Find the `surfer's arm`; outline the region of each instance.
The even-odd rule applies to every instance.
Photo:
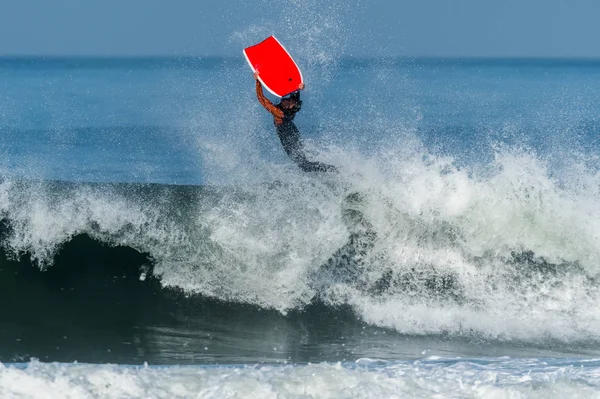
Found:
[[[269,101],[264,95],[260,81],[256,79],[256,92],[258,100],[264,108],[268,111],[277,119],[282,120],[284,116],[283,111],[278,108]]]

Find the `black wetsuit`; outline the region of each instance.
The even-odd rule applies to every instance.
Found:
[[[283,122],[276,126],[277,133],[285,151],[292,160],[305,172],[336,172],[337,170],[334,166],[318,162],[309,161],[304,152],[302,140],[298,129],[293,121],[296,114],[301,109],[300,92],[295,92],[289,97],[296,100],[298,104],[293,110],[285,109],[279,104],[275,106],[284,113]]]
[[[338,170],[333,166],[318,162],[309,161],[304,153],[302,141],[299,131],[293,121],[295,115],[301,108],[300,92],[296,91],[290,95],[290,99],[295,100],[296,106],[292,109],[284,108],[280,103],[275,105],[264,96],[261,83],[256,79],[256,92],[259,102],[273,115],[277,133],[285,151],[288,155],[303,171],[310,172],[334,172]]]

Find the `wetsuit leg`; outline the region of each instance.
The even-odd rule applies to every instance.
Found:
[[[334,166],[319,162],[312,162],[305,159],[302,161],[296,161],[297,165],[305,172],[337,172],[337,170]]]
[[[305,172],[335,172],[338,170],[334,166],[318,162],[309,161],[303,151],[302,144],[299,131],[293,122],[289,121],[285,121],[282,125],[277,126],[277,133],[288,156]]]

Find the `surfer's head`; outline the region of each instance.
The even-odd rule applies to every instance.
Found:
[[[283,97],[280,102],[281,106],[282,109],[292,111],[299,111],[301,107],[302,103],[298,95],[294,93],[295,94],[292,94],[287,97]]]
[[[282,108],[289,110],[290,110],[294,109],[298,107],[298,101],[294,99],[290,98],[282,98],[281,100],[281,104]]]

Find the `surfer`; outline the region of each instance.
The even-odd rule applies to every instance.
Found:
[[[338,170],[333,166],[319,162],[309,161],[306,156],[303,150],[303,145],[300,133],[293,121],[296,113],[300,111],[302,103],[300,99],[300,90],[304,90],[304,84],[301,83],[298,90],[281,99],[280,103],[275,105],[268,99],[264,95],[260,81],[258,79],[258,71],[254,75],[256,82],[256,93],[259,101],[267,111],[273,115],[277,133],[285,151],[290,158],[305,172],[335,172]]]

